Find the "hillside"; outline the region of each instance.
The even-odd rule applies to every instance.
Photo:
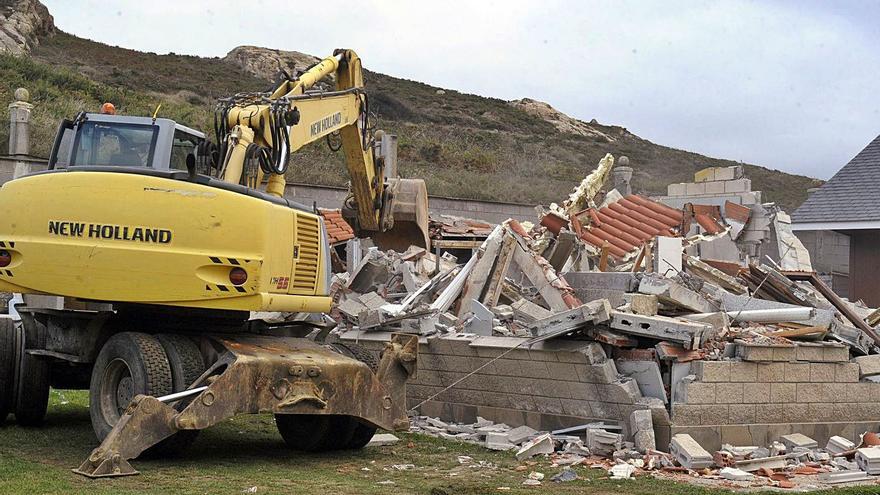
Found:
[[[468,94],[368,71],[365,75],[372,110],[378,115],[378,126],[399,136],[401,175],[426,178],[431,194],[526,203],[546,203],[563,199],[604,154],[627,155],[634,170],[634,190],[649,194],[664,194],[667,183],[690,181],[694,171],[709,166],[730,166],[738,163],[662,146],[642,139],[621,127],[571,119],[540,102],[529,99],[511,102]],[[53,30],[44,31],[37,46],[31,48],[29,58],[0,57],[0,98],[9,102],[12,89],[20,85],[30,89],[36,106],[33,155],[46,155],[58,120],[81,109],[97,109],[102,101],[113,101],[124,113],[150,113],[162,102],[161,114],[207,131],[213,128],[213,99],[236,92],[267,89],[277,67],[303,69],[311,57],[301,54],[249,47],[239,48],[223,59],[170,54],[159,55],[109,46]],[[295,156],[289,174],[289,181],[344,185],[347,180],[341,154],[332,152],[322,143],[316,143]],[[813,179],[746,164],[746,170],[755,188],[765,191],[765,201],[777,201],[791,211],[806,198],[806,189],[817,184]],[[5,146],[6,138],[0,134],[0,143]]]

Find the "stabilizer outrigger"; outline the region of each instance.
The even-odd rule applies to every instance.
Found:
[[[147,449],[182,431],[204,429],[238,414],[271,412],[280,415],[327,415],[353,417],[365,424],[388,430],[406,430],[409,426],[406,408],[405,382],[416,370],[418,342],[417,336],[398,334],[385,347],[375,373],[364,362],[348,357],[307,339],[243,335],[216,339],[226,350],[225,354],[187,390],[159,398],[139,394],[133,399],[107,437],[74,472],[91,478],[121,476],[139,474],[128,461],[137,457]]]

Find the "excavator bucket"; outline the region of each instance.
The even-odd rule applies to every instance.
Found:
[[[425,181],[418,179],[390,179],[386,188],[391,195],[391,207],[389,211],[383,212],[386,218],[389,214],[394,226],[382,232],[374,233],[372,237],[374,243],[380,250],[393,250],[402,252],[413,245],[424,248],[429,249],[428,216],[428,199]]]

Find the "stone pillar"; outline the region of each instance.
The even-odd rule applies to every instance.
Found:
[[[630,183],[632,178],[633,168],[629,167],[629,162],[628,157],[622,156],[618,159],[617,164],[613,170],[613,188],[617,190],[621,195],[625,196],[630,195],[632,191]]]
[[[33,106],[29,101],[29,93],[27,89],[23,88],[17,88],[14,93],[14,100],[9,106],[10,123],[9,142],[9,155],[14,156],[28,156],[30,153],[30,117]],[[17,178],[30,172],[30,166],[28,162],[24,161],[16,161],[13,174],[13,178]]]

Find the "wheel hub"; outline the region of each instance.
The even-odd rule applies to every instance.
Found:
[[[122,415],[125,409],[134,397],[134,386],[133,379],[129,376],[124,376],[119,381],[116,393],[117,409],[120,415]]]

